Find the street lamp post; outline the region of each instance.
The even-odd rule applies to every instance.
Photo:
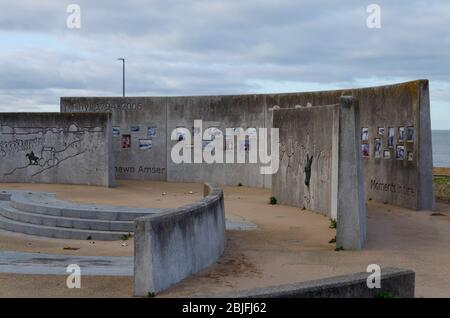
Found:
[[[123,97],[125,97],[125,58],[118,58],[118,60],[121,60],[123,65]]]

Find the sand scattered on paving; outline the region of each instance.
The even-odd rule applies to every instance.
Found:
[[[216,293],[302,281],[356,272],[365,271],[369,264],[376,263],[382,267],[393,266],[416,270],[416,297],[450,297],[450,205],[438,204],[438,212],[444,215],[431,216],[431,211],[412,211],[388,205],[369,203],[367,225],[368,231],[366,248],[362,251],[334,251],[335,245],[327,242],[335,235],[335,230],[329,228],[330,220],[319,214],[293,207],[278,205],[269,205],[270,190],[242,187],[224,187],[226,216],[243,218],[258,225],[258,229],[250,231],[227,231],[227,248],[225,254],[216,265],[181,282],[158,296],[165,297],[174,297]],[[53,191],[62,199],[85,203],[103,203],[141,207],[154,207],[177,206],[197,200],[202,196],[202,184],[178,184],[162,182],[145,182],[120,180],[116,189],[53,185],[15,185],[15,187],[39,191]],[[26,236],[18,237],[0,232],[0,249],[34,251],[80,255],[102,255],[121,256],[132,255],[132,239],[128,247],[122,247],[120,242],[96,242],[92,244],[86,241],[56,240]],[[36,295],[50,297],[67,295],[68,291],[61,291],[54,284],[58,278],[37,276],[40,280],[21,275],[0,274],[0,296],[17,295],[7,290],[19,284],[39,289]],[[117,295],[131,296],[131,278],[94,277],[90,288],[81,289],[76,297],[108,297],[113,291],[106,290],[108,285]],[[62,248],[67,245],[79,246],[81,250],[64,252]],[[0,188],[14,189],[10,184],[0,184]],[[27,243],[38,244],[28,248]],[[187,194],[191,190],[195,194]]]

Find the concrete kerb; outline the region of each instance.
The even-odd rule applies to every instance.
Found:
[[[223,254],[225,246],[225,220],[223,198],[223,191],[218,185],[206,183],[204,189],[204,198],[198,202],[173,209],[168,210],[156,215],[151,215],[135,219],[134,242],[135,246],[134,251],[134,296],[145,296],[163,291],[170,286],[195,273],[215,263],[219,257]]]
[[[380,288],[368,288],[367,281],[372,273],[362,272],[297,283],[259,288],[237,292],[223,294],[203,295],[196,296],[202,298],[206,297],[215,298],[380,298],[384,297],[403,298],[413,298],[415,294],[415,271],[390,267],[381,269],[380,284]]]

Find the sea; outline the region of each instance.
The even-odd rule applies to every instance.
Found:
[[[450,130],[432,130],[432,137],[433,159],[433,167],[450,167]]]

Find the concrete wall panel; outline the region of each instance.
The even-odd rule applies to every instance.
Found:
[[[368,140],[363,142],[368,148],[368,156],[363,158],[366,199],[394,204],[413,209],[434,209],[434,196],[432,178],[431,126],[430,122],[428,80],[420,80],[412,82],[369,88],[299,93],[221,96],[165,97],[61,98],[61,111],[111,111],[113,115],[113,126],[120,127],[120,136],[128,133],[131,137],[131,148],[122,148],[121,137],[113,137],[117,164],[116,176],[120,178],[155,180],[184,181],[200,181],[209,180],[223,184],[233,185],[240,184],[259,187],[270,187],[272,176],[260,175],[259,164],[213,164],[188,164],[174,165],[169,157],[172,144],[169,133],[179,125],[191,129],[194,119],[201,119],[205,122],[220,128],[231,127],[272,127],[272,112],[268,110],[276,105],[282,108],[292,108],[297,105],[306,106],[309,102],[312,106],[331,105],[339,103],[340,96],[349,95],[356,97],[360,104],[361,128],[368,128]],[[141,150],[135,140],[146,137],[131,131],[131,125],[137,125],[144,127],[155,125],[159,129],[157,135],[153,137],[153,150]],[[413,129],[413,140],[400,142],[398,139],[400,127]],[[388,128],[393,128],[395,132],[392,147],[388,145]],[[380,143],[381,154],[380,158],[375,158],[375,143]],[[403,154],[402,159],[396,159],[396,149],[402,150]],[[384,130],[384,134],[379,135],[379,128]]]
[[[115,161],[115,173],[117,178],[140,180],[166,180],[167,176],[166,163],[166,102],[165,98],[149,97],[118,98],[112,97],[97,97],[93,98],[61,98],[61,112],[77,112],[81,111],[94,112],[110,112],[112,116],[112,144]]]
[[[256,128],[265,127],[265,113],[261,96],[246,95],[246,96],[191,97],[168,98],[168,119],[167,123],[168,133],[170,139],[170,132],[178,127],[185,127],[192,131],[194,120],[199,119],[203,120],[203,130],[213,127],[218,128],[225,134],[227,128]],[[174,164],[170,156],[171,147],[177,142],[169,139],[167,150],[168,154],[167,159],[168,181],[181,182],[212,180],[220,184],[231,185],[236,185],[240,183],[245,186],[264,187],[264,175],[260,174],[260,165],[247,163],[220,163],[210,164],[206,163],[198,164]],[[235,139],[234,145],[236,150],[240,146]]]
[[[272,194],[283,204],[291,205],[312,210],[331,217],[332,213],[332,172],[334,136],[338,133],[339,105],[332,106],[314,107],[295,109],[283,109],[273,111],[273,126],[279,128],[280,142],[280,167],[278,171],[272,178]],[[305,168],[308,164],[308,157],[311,163],[309,185],[305,184]]]
[[[115,178],[112,168],[114,164],[114,158],[111,152],[111,115],[107,113],[63,113],[0,113],[0,182],[53,183],[84,184],[106,186],[113,186]]]

